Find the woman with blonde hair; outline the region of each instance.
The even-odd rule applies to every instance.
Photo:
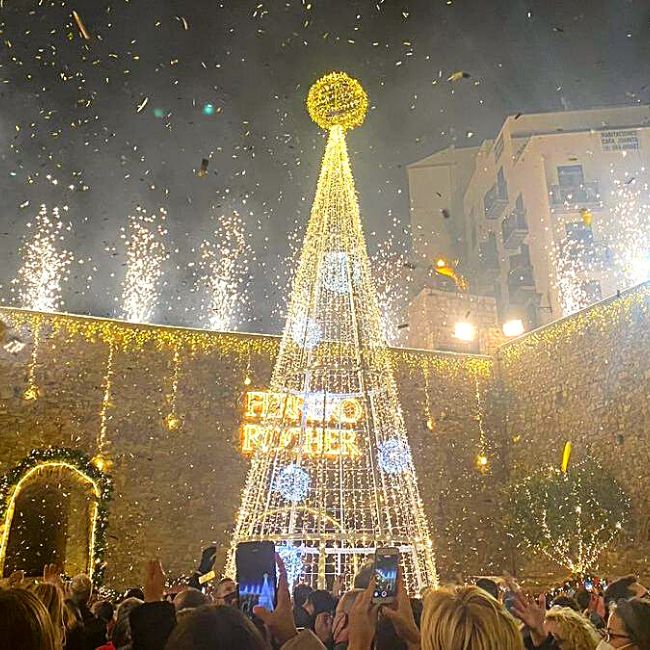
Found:
[[[557,646],[565,650],[595,650],[601,640],[599,635],[589,620],[579,613],[569,608],[555,606],[546,612],[544,627],[546,632],[552,636]]]
[[[60,650],[61,646],[56,644],[54,627],[47,609],[35,594],[25,589],[19,588],[12,588],[4,590],[0,589],[0,650]]]
[[[49,613],[53,624],[57,647],[65,645],[65,632],[64,611],[65,607],[63,594],[60,588],[56,585],[44,582],[33,585],[32,590],[33,592],[45,606]]]
[[[425,597],[421,623],[421,650],[524,650],[522,636],[514,619],[500,603],[480,588],[473,586],[440,589],[429,592]]]

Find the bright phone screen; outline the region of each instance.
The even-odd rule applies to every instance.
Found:
[[[396,594],[396,585],[398,565],[398,559],[399,557],[397,553],[382,553],[380,548],[375,555],[375,585],[374,598],[381,598],[394,597]]]
[[[273,542],[246,542],[238,545],[236,551],[236,567],[240,609],[243,613],[252,618],[253,614],[253,607],[257,605],[265,607],[269,612],[274,609],[276,601],[276,583],[275,548]]]

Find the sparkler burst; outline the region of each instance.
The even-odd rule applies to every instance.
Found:
[[[167,231],[165,227],[166,211],[161,207],[158,214],[149,215],[142,208],[138,207],[135,215],[130,215],[128,228],[122,228],[120,238],[126,241],[127,267],[122,287],[122,309],[126,320],[134,322],[146,322],[152,317],[159,295],[159,281],[163,273],[163,263],[170,257],[164,242]]]
[[[404,251],[402,241],[390,230],[386,238],[378,244],[376,252],[371,257],[371,264],[379,302],[383,329],[385,338],[390,345],[397,345],[401,340],[402,331],[399,327],[404,320],[409,298],[409,290],[412,278],[406,269],[408,257]]]
[[[72,230],[70,225],[63,225],[58,207],[53,208],[50,216],[46,205],[42,205],[33,223],[26,224],[34,234],[24,245],[21,252],[23,261],[16,278],[13,282],[17,289],[21,306],[30,309],[42,311],[54,311],[62,306],[62,284],[68,279],[73,258],[71,253],[59,247],[64,238],[64,231]]]
[[[235,328],[239,321],[245,297],[244,287],[249,274],[248,255],[251,249],[246,237],[244,221],[236,211],[229,215],[220,215],[212,240],[204,240],[199,247],[201,275],[198,282],[207,290],[209,315],[207,319],[210,328],[216,330],[226,330]]]

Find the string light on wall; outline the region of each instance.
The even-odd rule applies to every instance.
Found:
[[[170,410],[165,419],[165,424],[170,431],[176,431],[182,426],[182,420],[178,414],[177,409],[177,402],[179,379],[181,360],[180,351],[175,348],[173,356],[173,366],[171,388],[169,399]]]
[[[489,468],[488,447],[488,441],[484,426],[484,413],[481,395],[481,391],[478,376],[475,379],[475,386],[476,406],[477,410],[476,414],[476,418],[479,434],[479,450],[476,459],[476,465],[480,472],[487,472]]]
[[[296,464],[289,464],[281,469],[276,476],[275,485],[275,490],[285,499],[293,503],[297,503],[304,500],[308,495],[311,483],[311,480],[308,473]]]
[[[114,370],[115,343],[109,339],[108,346],[108,352],[106,364],[106,368],[103,380],[104,391],[100,411],[100,425],[97,440],[98,458],[102,458],[100,469],[105,469],[107,462],[104,458],[107,446],[107,429],[108,411],[113,406],[112,401],[112,386]]]
[[[30,360],[28,365],[27,384],[26,388],[23,393],[23,398],[27,401],[33,401],[38,399],[40,395],[40,391],[36,379],[36,370],[41,334],[41,319],[39,318],[32,323],[32,348],[30,356]]]

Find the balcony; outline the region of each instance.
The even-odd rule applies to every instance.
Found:
[[[550,185],[550,201],[551,207],[557,211],[574,212],[578,211],[582,208],[598,209],[602,207],[602,203],[599,191],[599,185],[597,181],[591,181],[575,186]]]
[[[502,232],[505,250],[514,251],[518,250],[528,233],[528,227],[525,210],[520,212],[516,210],[509,214],[504,220],[502,224]]]
[[[526,266],[528,267],[515,268],[510,271],[508,279],[508,288],[511,302],[516,303],[526,303],[535,292],[535,283],[533,275],[533,266]]]
[[[494,184],[484,196],[484,207],[486,219],[494,220],[499,218],[504,212],[508,204],[507,196],[502,193],[500,195],[497,184]]]

